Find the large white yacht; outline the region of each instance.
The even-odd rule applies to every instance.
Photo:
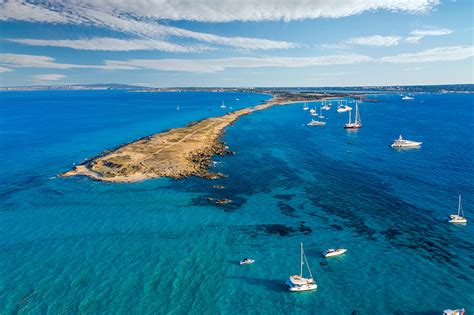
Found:
[[[304,253],[303,244],[301,242],[300,261],[300,275],[294,275],[290,276],[286,282],[291,292],[298,292],[315,290],[317,287],[316,281],[314,280],[306,257]],[[305,262],[309,273],[310,278],[303,278],[303,265]]]
[[[398,139],[394,140],[394,141],[391,145],[392,148],[402,148],[417,147],[421,146],[422,142],[419,142],[407,140],[402,138],[402,135],[400,135]]]
[[[467,219],[464,216],[464,214],[461,201],[461,195],[459,195],[458,208],[458,210],[457,214],[451,214],[448,221],[451,223],[467,223]]]

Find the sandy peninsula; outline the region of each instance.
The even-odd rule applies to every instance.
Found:
[[[262,104],[230,112],[222,116],[204,119],[181,128],[177,128],[142,138],[138,140],[121,146],[115,149],[107,151],[60,175],[64,177],[80,175],[87,176],[96,180],[112,182],[133,182],[162,177],[181,178],[192,176],[197,176],[207,178],[216,178],[224,176],[223,174],[209,172],[212,156],[217,155],[233,154],[224,144],[221,139],[224,129],[242,116],[277,105],[284,105],[304,101],[314,101],[322,98],[323,96],[298,94],[282,93],[273,95],[272,99]]]

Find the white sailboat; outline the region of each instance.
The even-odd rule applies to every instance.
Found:
[[[294,275],[290,276],[286,282],[291,292],[298,292],[314,290],[317,288],[316,282],[313,278],[307,259],[305,255],[303,247],[303,243],[301,243],[300,260],[300,275]],[[303,278],[303,264],[306,263],[310,278]]]
[[[318,118],[325,118],[322,112],[322,107],[320,107],[320,112]]]
[[[344,128],[347,129],[357,129],[362,127],[359,110],[358,107],[358,102],[356,102],[356,107],[355,120],[353,123],[351,120],[351,115],[352,111],[349,111],[349,119],[348,123],[344,125]]]
[[[225,103],[224,105],[224,101],[222,101],[222,103],[220,107],[221,108],[226,108]]]
[[[176,111],[180,111],[180,108],[178,104],[176,107]]]
[[[309,106],[308,108],[306,101],[304,104],[303,110],[306,110],[304,111],[309,110]]]
[[[331,108],[332,107],[325,102],[327,101],[324,101],[323,104],[322,109],[325,110],[330,110]]]
[[[345,100],[344,99],[345,105],[342,104],[342,100],[339,106],[338,107],[337,112],[340,113],[352,110],[352,108],[347,105],[347,101]]]
[[[461,195],[459,195],[458,208],[458,210],[457,214],[451,214],[449,217],[449,223],[467,223],[467,219],[464,216],[463,207],[462,209]]]

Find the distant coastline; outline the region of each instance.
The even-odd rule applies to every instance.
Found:
[[[233,92],[256,93],[268,94],[285,92],[304,93],[361,93],[365,94],[381,92],[386,93],[474,93],[474,84],[457,84],[435,85],[392,86],[360,86],[338,87],[173,87],[155,88],[151,87],[122,84],[74,84],[72,85],[47,85],[25,86],[0,87],[0,91],[31,91],[54,90],[124,90],[132,92],[146,93],[169,92]]]

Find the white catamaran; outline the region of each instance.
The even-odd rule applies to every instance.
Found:
[[[290,276],[286,282],[291,292],[297,292],[315,290],[317,287],[316,281],[314,280],[306,257],[303,248],[303,243],[301,243],[300,262],[300,275],[294,275]],[[303,264],[306,263],[310,278],[303,278]]]
[[[458,211],[457,214],[451,214],[449,217],[449,222],[452,223],[467,223],[467,219],[464,216],[463,207],[462,209],[461,195],[459,195],[458,207]]]
[[[347,129],[357,129],[362,127],[359,110],[358,107],[358,102],[356,102],[356,107],[355,120],[353,123],[351,120],[352,116],[351,115],[352,111],[349,111],[349,119],[348,123],[344,125],[344,128]]]

